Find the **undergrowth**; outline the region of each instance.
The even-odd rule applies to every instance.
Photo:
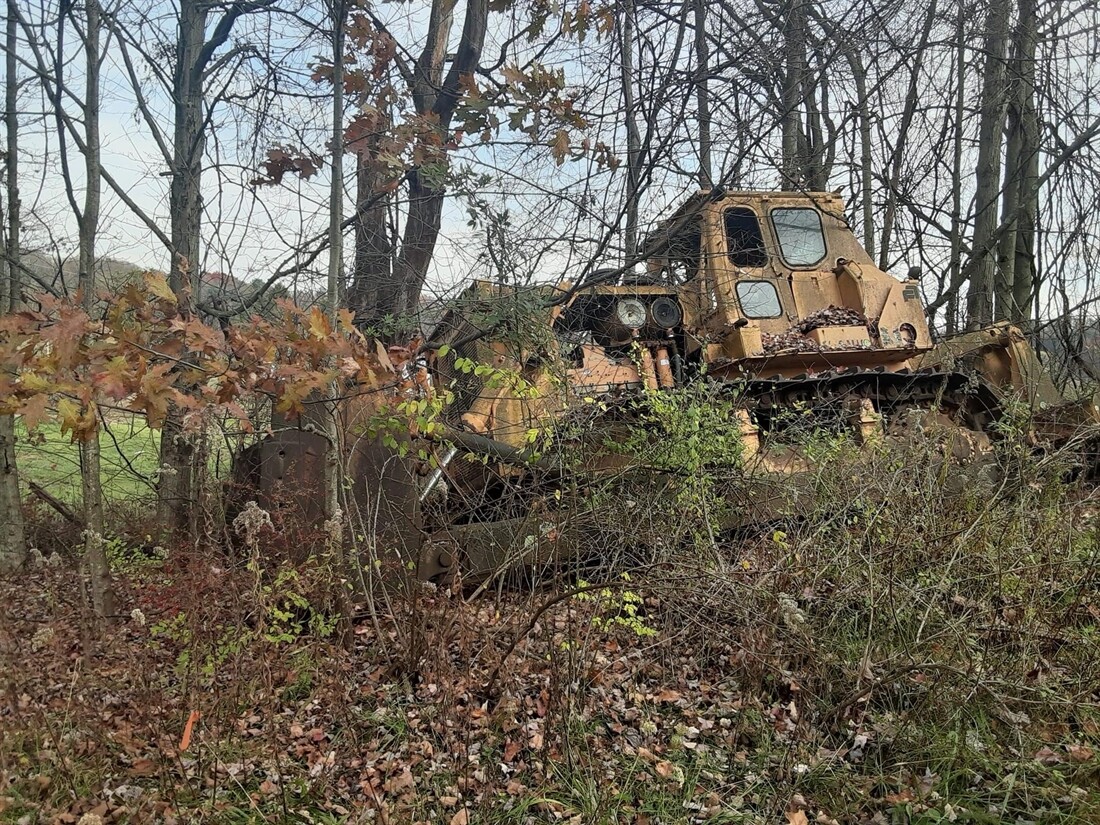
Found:
[[[616,564],[559,570],[537,590],[439,584],[375,594],[362,605],[350,654],[332,640],[332,569],[290,555],[168,547],[146,555],[121,542],[115,553],[126,615],[92,639],[69,565],[46,563],[0,586],[3,685],[0,810],[2,822],[310,822],[471,823],[1100,822],[1100,652],[1096,502],[1089,482],[1072,478],[1065,454],[1036,454],[1011,431],[998,442],[992,462],[962,468],[946,461],[943,439],[929,436],[860,447],[834,436],[803,445],[814,461],[798,480],[763,491],[713,456],[741,457],[714,443],[692,451],[690,483],[682,480],[674,450],[650,455],[661,483],[624,471],[604,488],[578,484],[560,494],[598,501],[610,527],[591,536],[593,553]],[[766,496],[771,519],[765,527],[736,520]],[[266,527],[254,548],[282,547],[284,539]],[[622,553],[626,524],[634,550]]]

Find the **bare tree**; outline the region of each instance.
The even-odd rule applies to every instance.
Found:
[[[101,16],[98,0],[85,0],[85,27],[83,33],[85,73],[85,90],[82,115],[85,127],[84,144],[85,197],[83,207],[76,215],[79,229],[79,264],[78,287],[85,311],[91,316],[96,302],[96,241],[99,228],[101,204],[100,143],[99,112],[100,108]],[[84,532],[84,573],[89,584],[92,606],[99,618],[116,614],[116,599],[105,549],[105,533],[100,443],[98,429],[80,444]],[[62,28],[66,16],[62,13],[59,17],[58,43],[63,42]]]
[[[710,69],[709,51],[706,29],[706,0],[693,0],[693,14],[695,30],[696,74],[697,115],[699,152],[699,184],[701,189],[709,189],[713,184],[710,94],[708,80]]]
[[[626,172],[625,191],[624,260],[629,264],[636,256],[638,245],[638,202],[640,195],[641,138],[639,132],[634,89],[637,79],[634,75],[634,56],[635,6],[633,0],[626,0],[620,13],[618,25],[620,65],[620,86],[622,91],[623,113],[626,138]]]
[[[981,113],[976,173],[976,213],[972,244],[973,268],[967,302],[968,328],[977,329],[992,323],[994,315],[993,298],[996,259],[991,250],[995,244],[994,236],[998,223],[998,197],[1001,181],[1001,142],[1005,113],[1005,60],[1011,5],[1010,0],[990,0],[986,18],[983,46],[985,61],[982,82]]]
[[[808,29],[806,5],[810,0],[790,0],[784,7],[783,31],[785,66],[782,89],[782,172],[784,189],[797,190],[804,185],[807,160],[803,151],[805,139],[802,129],[801,110],[805,102],[804,94],[807,87],[807,73],[806,56]]]
[[[20,305],[21,280],[20,273],[20,223],[18,161],[18,134],[19,130],[17,100],[17,22],[13,11],[17,0],[9,0],[6,18],[5,131],[6,137],[5,168],[7,222],[2,220],[3,210],[0,206],[0,313],[16,311]],[[14,415],[0,415],[0,572],[7,572],[21,567],[27,556],[17,465],[15,423]]]
[[[912,53],[912,62],[897,136],[891,156],[888,178],[886,182],[886,201],[882,222],[878,260],[879,268],[886,269],[889,265],[891,240],[897,216],[902,167],[907,148],[909,133],[913,119],[921,102],[919,89],[926,53],[937,11],[936,0],[929,3],[920,34],[920,38]]]
[[[171,184],[169,201],[171,256],[169,282],[184,317],[189,316],[201,290],[202,196],[202,176],[209,123],[206,108],[206,90],[219,49],[226,43],[236,23],[243,15],[267,8],[275,0],[240,0],[228,3],[208,35],[211,5],[201,0],[180,0],[178,34],[172,78],[174,115],[170,170]],[[173,407],[166,418],[161,437],[160,458],[161,472],[158,487],[158,519],[167,531],[183,531],[193,527],[190,506],[196,495],[195,440],[183,430],[181,413]]]
[[[325,306],[330,322],[335,328],[342,303],[341,286],[343,282],[343,232],[344,176],[343,172],[344,144],[344,78],[346,5],[343,0],[329,0],[329,14],[332,30],[333,75],[331,162],[328,268]],[[325,511],[329,550],[337,578],[336,597],[341,620],[341,634],[344,647],[350,650],[353,642],[352,613],[348,589],[349,585],[344,553],[343,527],[345,518],[340,506],[341,491],[344,478],[341,468],[340,430],[337,419],[338,411],[337,401],[342,394],[335,380],[329,390],[330,401],[324,405],[323,427],[327,443],[324,468]]]
[[[1032,294],[1036,277],[1034,254],[1034,227],[1037,205],[1034,183],[1038,175],[1039,138],[1035,97],[1035,56],[1037,45],[1037,9],[1035,0],[1020,0],[1007,79],[1007,136],[1005,152],[1005,179],[1002,195],[1002,216],[1014,216],[1007,231],[1002,235],[998,246],[995,297],[995,320],[1024,323],[1030,319]]]

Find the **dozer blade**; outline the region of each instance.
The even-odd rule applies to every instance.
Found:
[[[415,464],[377,439],[359,438],[344,458],[344,473],[349,482],[341,497],[341,504],[356,535],[352,546],[360,549],[362,567],[367,570],[397,570],[416,573],[423,536]],[[238,506],[253,497],[263,509],[277,510],[305,524],[321,525],[324,520],[324,483],[326,440],[315,432],[287,428],[244,451],[238,456],[233,475]],[[304,558],[311,548],[301,547],[297,560]]]

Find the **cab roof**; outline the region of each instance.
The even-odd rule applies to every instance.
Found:
[[[839,192],[782,191],[772,190],[726,190],[720,187],[709,190],[703,190],[690,195],[671,216],[660,222],[643,240],[640,253],[642,257],[660,257],[673,237],[686,227],[691,219],[702,212],[710,205],[720,205],[727,201],[742,203],[746,201],[755,201],[762,204],[771,201],[798,201],[808,205],[812,204],[822,211],[833,214],[843,214],[844,202]]]

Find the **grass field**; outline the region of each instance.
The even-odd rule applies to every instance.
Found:
[[[151,430],[135,416],[112,420],[101,436],[102,474],[105,497],[109,503],[127,501],[148,497],[153,494],[153,477],[158,463],[159,431]],[[17,427],[17,459],[21,478],[24,484],[34,481],[62,501],[77,504],[81,499],[80,463],[78,445],[72,442],[68,435],[62,435],[57,424],[44,424],[31,434],[19,423]]]

